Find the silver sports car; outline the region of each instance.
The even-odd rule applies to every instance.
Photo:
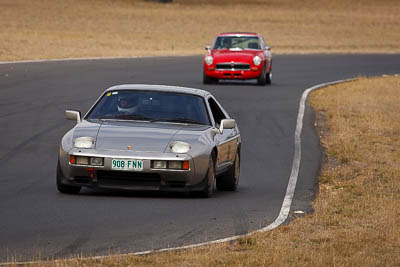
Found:
[[[218,190],[236,190],[239,182],[241,137],[236,123],[209,92],[198,89],[170,86],[152,85],[127,85],[112,86],[104,92],[82,119],[79,111],[66,110],[66,118],[77,122],[76,126],[66,133],[62,139],[59,152],[56,180],[58,190],[63,193],[79,193],[82,187],[130,189],[136,190],[199,191],[207,198],[213,194],[215,183]]]

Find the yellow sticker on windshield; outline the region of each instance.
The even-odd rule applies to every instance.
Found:
[[[111,94],[111,92],[109,92],[105,95],[108,96],[112,95]]]

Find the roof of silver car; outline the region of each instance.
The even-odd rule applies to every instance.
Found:
[[[145,90],[152,91],[169,92],[182,93],[191,94],[200,96],[205,97],[210,92],[200,89],[186,87],[174,86],[159,85],[137,84],[124,84],[122,85],[116,85],[109,88],[105,90],[105,92],[109,91],[122,90],[142,90],[147,91]]]

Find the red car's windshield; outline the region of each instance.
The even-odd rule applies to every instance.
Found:
[[[261,48],[260,42],[258,37],[256,36],[218,36],[214,44],[213,49],[239,49],[243,50],[247,49],[256,50],[260,50]]]

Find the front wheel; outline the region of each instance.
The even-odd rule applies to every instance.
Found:
[[[257,83],[258,85],[262,85],[262,86],[266,85],[267,81],[266,75],[264,69],[263,70],[260,75],[257,79]]]
[[[267,73],[266,74],[266,84],[270,85],[272,82],[272,59],[270,62],[269,68],[269,72]]]
[[[209,166],[208,171],[206,177],[206,185],[202,192],[202,196],[207,198],[211,197],[214,191],[215,175],[215,168],[214,157],[211,157],[209,161]]]
[[[211,84],[216,83],[214,84],[218,83],[218,79],[216,78],[210,77],[206,75],[205,71],[203,71],[203,84]]]
[[[270,85],[272,82],[272,71],[271,71],[267,73],[266,76],[266,84]]]
[[[236,191],[236,190],[238,186],[240,173],[240,155],[239,151],[238,151],[235,158],[234,163],[227,173],[222,176],[218,177],[216,182],[216,186],[218,190],[227,191]]]
[[[58,191],[65,194],[77,194],[80,192],[81,188],[80,186],[71,186],[63,184],[62,181],[63,177],[61,169],[59,165],[59,163],[57,163],[56,179],[56,183]]]

